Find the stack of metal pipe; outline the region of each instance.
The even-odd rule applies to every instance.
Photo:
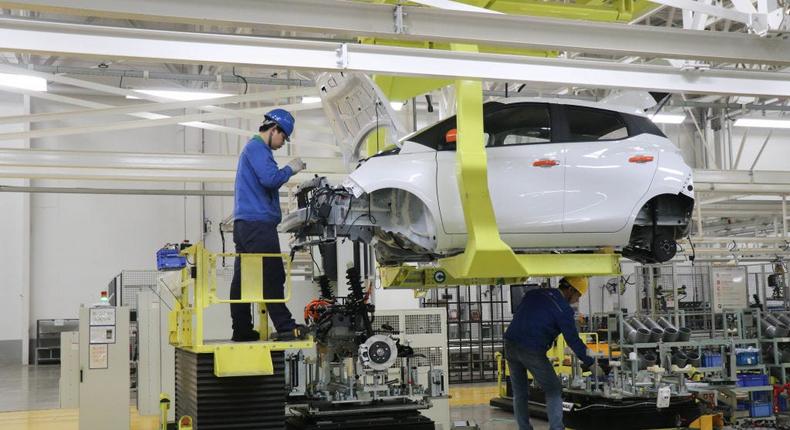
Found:
[[[790,332],[790,324],[786,324],[782,319],[790,321],[785,315],[782,315],[778,318],[770,314],[764,314],[761,319],[762,329],[763,335],[769,338],[774,338],[787,337]]]

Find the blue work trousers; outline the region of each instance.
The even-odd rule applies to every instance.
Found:
[[[281,253],[276,224],[251,221],[235,220],[233,236],[237,253]],[[263,258],[263,286],[265,299],[282,299],[284,295],[285,272],[282,258]],[[265,306],[277,332],[287,332],[294,329],[296,324],[287,306],[282,303],[270,303]],[[242,332],[253,329],[253,321],[250,303],[230,304],[233,323],[233,330]],[[241,299],[241,263],[238,256],[235,260],[234,273],[230,290],[230,299]]]
[[[509,365],[511,383],[514,397],[513,401],[514,413],[519,430],[533,430],[529,420],[529,382],[526,371],[529,371],[545,393],[546,403],[546,410],[549,421],[549,430],[564,430],[562,400],[562,389],[560,381],[552,365],[544,352],[528,350],[511,341],[506,339],[504,355]]]

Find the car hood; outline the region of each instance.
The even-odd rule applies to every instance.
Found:
[[[320,73],[315,80],[322,100],[322,107],[328,119],[347,166],[352,169],[359,160],[363,151],[363,145],[368,136],[380,128],[386,128],[386,144],[394,144],[400,147],[400,140],[408,132],[398,120],[395,112],[379,87],[367,76],[361,73],[341,72],[343,73]]]

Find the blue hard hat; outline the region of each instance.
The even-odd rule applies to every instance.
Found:
[[[291,113],[283,109],[275,109],[265,114],[265,120],[275,122],[279,127],[286,135],[289,138],[293,131],[294,130],[295,120]]]

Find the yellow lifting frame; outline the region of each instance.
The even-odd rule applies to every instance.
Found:
[[[214,372],[217,377],[272,375],[274,371],[270,352],[291,349],[313,348],[314,344],[312,340],[277,342],[265,340],[254,342],[235,343],[230,341],[206,342],[204,338],[204,312],[207,307],[218,304],[241,303],[250,303],[260,308],[258,326],[262,339],[268,339],[269,328],[268,317],[265,307],[267,303],[285,303],[291,298],[290,259],[287,254],[258,254],[212,253],[205,249],[202,243],[198,243],[180,252],[194,265],[183,268],[179,295],[173,309],[169,315],[169,343],[175,347],[195,353],[214,353]],[[241,258],[241,298],[236,300],[222,299],[217,296],[217,258],[222,257],[237,257]],[[263,270],[264,258],[280,258],[284,260],[286,272],[286,291],[283,299],[266,299],[263,295]]]
[[[514,280],[534,276],[556,276],[577,275],[586,276],[619,274],[619,256],[611,252],[594,254],[517,254],[501,239],[498,228],[488,188],[487,159],[483,131],[482,86],[481,81],[457,80],[456,85],[457,120],[456,171],[468,236],[465,251],[461,254],[439,260],[439,266],[447,271],[447,275],[456,280]],[[473,51],[477,48],[472,45],[453,45],[454,50]]]
[[[414,289],[418,295],[430,288],[464,284],[496,284],[519,283],[532,276],[604,276],[620,273],[619,256],[610,250],[592,254],[516,254],[500,237],[488,187],[486,150],[483,140],[482,85],[479,81],[455,80],[457,115],[456,173],[468,236],[464,253],[440,260],[437,267],[400,266],[379,268],[384,288],[403,288]],[[524,2],[461,0],[466,3],[495,10],[511,7],[506,13],[543,15],[527,6],[544,5],[555,9],[549,15],[578,18],[574,13],[581,10],[583,19],[610,21],[631,19],[636,0],[618,0],[607,6],[599,0],[590,0],[583,4],[575,5],[533,2]],[[375,81],[382,86],[386,96],[410,97],[446,83],[440,79],[400,78],[377,76]],[[438,44],[428,41],[391,41],[371,39],[361,39],[366,43],[422,46],[426,48],[448,48],[447,44]],[[367,140],[367,154],[371,155],[381,150],[380,143],[387,141],[385,131],[380,129]],[[474,52],[487,49],[502,49],[463,44],[448,44],[451,50]],[[642,6],[647,2],[640,0],[637,9],[649,9]],[[541,55],[538,51],[532,52],[524,50],[526,55]],[[543,55],[552,56],[557,54],[547,50]],[[376,0],[376,4],[387,1]]]

